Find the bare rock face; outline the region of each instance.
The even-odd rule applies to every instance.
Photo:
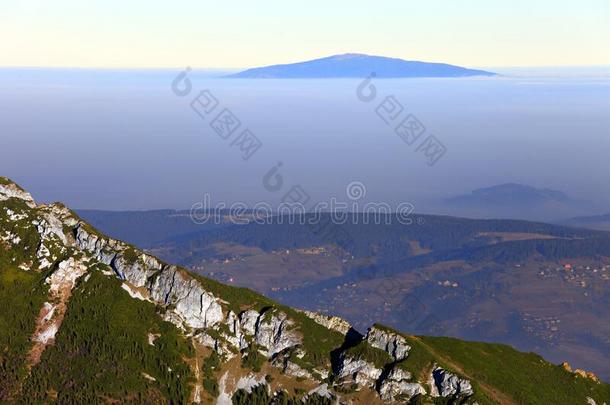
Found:
[[[232,345],[226,340],[224,336],[214,333],[214,336],[210,335],[209,330],[204,330],[193,337],[198,341],[198,342],[207,347],[213,350],[226,361],[236,356],[238,351],[231,349],[233,349]]]
[[[33,208],[37,205],[36,204],[31,194],[22,189],[18,186],[9,180],[3,177],[0,177],[0,201],[5,201],[11,198],[15,198],[20,199],[24,201],[28,207]]]
[[[225,338],[229,344],[230,344],[235,348],[241,351],[248,347],[248,343],[244,334],[242,330],[241,323],[239,319],[233,311],[229,311],[226,318],[225,323],[229,330],[229,334]]]
[[[329,389],[327,384],[323,384],[309,391],[302,401],[306,403],[307,399],[311,396],[314,395],[331,400],[335,399],[335,397],[331,392]]]
[[[272,365],[282,370],[285,374],[293,377],[300,378],[314,379],[314,376],[309,372],[290,360],[291,353],[288,349],[284,351],[279,353],[273,358]]]
[[[339,366],[336,374],[339,379],[344,381],[354,383],[359,386],[374,388],[377,381],[382,374],[382,370],[378,368],[373,364],[362,359],[355,359],[343,353],[340,356]]]
[[[435,367],[430,376],[431,396],[436,397],[467,397],[474,394],[470,381],[460,378],[454,374],[447,371],[439,367]]]
[[[395,361],[400,361],[407,358],[409,351],[411,348],[404,337],[396,333],[381,329],[374,326],[368,330],[366,338],[370,345],[374,347],[385,351],[393,357]]]
[[[195,329],[211,327],[223,320],[223,312],[217,298],[203,289],[200,283],[189,275],[181,271],[175,266],[165,265],[153,257],[143,254],[135,258],[127,257],[128,245],[109,239],[102,238],[95,234],[88,232],[82,225],[76,229],[76,242],[79,247],[93,255],[98,260],[112,267],[119,277],[138,287],[147,285],[150,296],[155,302],[168,306],[190,327]]]
[[[419,394],[423,395],[427,394],[425,388],[419,383],[410,381],[412,377],[410,373],[395,366],[394,367],[380,384],[379,389],[379,393],[382,399],[389,402],[395,401],[397,396],[399,396],[410,399]]]
[[[259,317],[255,339],[256,343],[266,349],[269,357],[285,349],[302,344],[302,335],[296,331],[294,327],[294,322],[288,318],[286,314],[280,311],[271,310],[264,313]]]
[[[96,234],[90,233],[84,226],[80,225],[75,230],[76,236],[75,240],[76,244],[80,249],[85,251],[93,256],[97,260],[112,267],[122,279],[126,280],[128,278],[113,266],[115,259],[126,250],[126,246],[120,242],[100,237]],[[135,280],[127,280],[137,287],[143,286]]]
[[[200,283],[173,266],[160,272],[149,287],[150,296],[157,302],[161,302],[174,308],[173,310],[184,319],[187,325],[195,329],[212,327],[223,320],[223,315],[222,308],[217,299],[211,294],[203,289]]]
[[[129,260],[125,257],[129,246],[121,242],[110,239],[103,238],[94,233],[90,233],[85,227],[79,225],[76,229],[76,243],[79,248],[86,251],[91,254],[99,261],[110,266],[117,274],[121,279],[129,281],[133,285],[137,287],[141,287],[145,286],[150,276],[160,271],[169,266],[163,264],[154,257],[143,254],[139,255],[137,260]]]
[[[317,323],[331,330],[341,333],[342,335],[346,335],[352,327],[347,321],[341,318],[334,316],[329,316],[309,311],[301,311],[306,315]]]
[[[246,310],[240,314],[239,318],[242,330],[247,334],[251,336],[255,335],[257,328],[257,323],[260,316],[259,312],[252,310]]]
[[[288,348],[294,347],[302,344],[302,334],[296,330],[294,322],[288,318],[286,314],[280,311],[273,309],[262,313],[252,310],[247,310],[240,315],[240,319],[241,327],[244,333],[253,337],[254,342],[263,348],[266,356],[270,357]]]

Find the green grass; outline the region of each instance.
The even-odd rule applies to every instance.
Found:
[[[266,357],[259,353],[258,349],[256,345],[251,345],[248,349],[246,355],[242,357],[241,362],[243,368],[250,369],[255,372],[260,372],[262,365],[267,361]]]
[[[129,247],[123,251],[122,256],[123,258],[127,263],[129,265],[135,264],[138,260],[139,256],[138,252],[131,246]]]
[[[346,355],[355,359],[361,359],[366,361],[375,365],[375,367],[381,369],[385,366],[393,362],[393,360],[389,354],[383,350],[373,347],[365,340],[363,340],[356,345],[346,350]]]
[[[13,265],[18,265],[22,263],[30,262],[36,258],[36,251],[40,242],[40,237],[35,227],[31,222],[36,216],[31,215],[31,209],[21,200],[13,198],[6,201],[2,201],[0,208],[0,232],[4,233],[7,231],[20,238],[20,242],[13,246],[11,242],[7,242],[11,248],[7,250],[0,241],[0,266]],[[5,207],[17,214],[25,214],[26,218],[18,220],[14,220],[10,219]]]
[[[212,352],[210,356],[205,359],[202,366],[203,380],[203,388],[209,393],[212,398],[216,398],[219,394],[219,389],[218,382],[215,376],[215,372],[219,369],[220,365],[220,360],[216,352]]]
[[[7,399],[15,392],[18,383],[25,375],[25,362],[26,356],[31,346],[30,338],[35,329],[35,321],[46,295],[47,288],[42,282],[41,274],[21,270],[0,262],[0,315],[0,377],[0,403]],[[4,249],[0,246],[0,259],[3,255]]]
[[[484,383],[496,388],[510,397],[518,403],[537,405],[572,405],[576,403],[584,403],[587,396],[591,397],[599,403],[610,401],[610,385],[596,382],[575,375],[566,371],[560,366],[549,363],[537,354],[519,352],[507,345],[463,341],[456,339],[440,337],[420,337],[421,341],[442,356],[459,365],[469,377],[480,383]],[[479,384],[473,384],[475,392],[482,392],[475,386]],[[415,355],[415,347],[411,353]],[[407,361],[411,360],[411,354]]]
[[[232,397],[232,401],[233,405],[267,405],[271,403],[278,405],[330,405],[334,402],[331,399],[323,397],[317,394],[313,394],[304,399],[304,395],[306,391],[300,388],[294,388],[295,395],[291,395],[284,391],[273,397],[273,402],[271,402],[271,398],[267,392],[267,387],[263,384],[259,384],[252,389],[251,393],[247,393],[247,391],[243,389],[237,390]]]
[[[104,276],[98,271],[93,271],[89,280],[79,285],[72,296],[66,316],[56,338],[55,345],[47,348],[43,354],[40,364],[35,367],[23,390],[23,400],[32,403],[84,403],[93,404],[115,400],[121,403],[186,403],[189,397],[193,380],[192,373],[185,360],[193,355],[193,349],[172,324],[161,320],[153,304],[132,299],[121,287],[118,280]],[[148,341],[148,333],[160,334],[152,346]],[[143,373],[153,377],[157,381],[149,381]]]

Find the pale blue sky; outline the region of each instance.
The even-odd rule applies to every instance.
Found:
[[[610,65],[610,0],[563,1],[559,0],[501,1],[466,0],[458,1],[362,1],[352,0],[295,2],[267,0],[244,2],[200,1],[128,1],[36,0],[14,1],[0,0],[0,66],[133,67],[203,67],[236,68],[297,61],[339,53],[356,52],[393,56],[412,60],[439,61],[472,67],[506,66]]]

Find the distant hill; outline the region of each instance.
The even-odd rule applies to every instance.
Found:
[[[542,204],[551,202],[558,203],[567,203],[572,200],[564,193],[559,191],[547,189],[540,189],[525,185],[514,183],[503,184],[475,190],[468,194],[462,195],[447,199],[447,202],[454,204],[486,204],[503,205],[526,204]]]
[[[610,231],[610,214],[604,214],[602,215],[589,216],[572,218],[559,222],[563,225],[598,230],[606,231]]]
[[[408,61],[400,59],[360,54],[343,54],[307,61],[289,64],[283,64],[249,69],[226,77],[235,78],[363,78],[374,72],[377,78],[405,78],[428,77],[458,77],[481,76],[495,76],[495,73],[472,69],[441,63],[432,63],[416,61]]]
[[[182,211],[166,209],[165,210],[131,211],[76,210],[78,215],[93,226],[118,239],[132,243],[142,248],[148,248],[154,243],[170,238],[216,227],[219,221],[211,221],[205,224],[197,224],[192,221],[189,211]]]
[[[477,189],[469,193],[445,199],[444,204],[450,215],[483,218],[510,218],[543,221],[556,221],[563,218],[581,215],[595,211],[593,204],[587,201],[575,199],[560,191],[544,188],[538,188],[527,185],[514,183],[507,183],[489,187]]]

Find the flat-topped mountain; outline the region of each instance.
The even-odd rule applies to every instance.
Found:
[[[526,185],[515,183],[507,183],[499,185],[478,189],[473,191],[469,194],[458,196],[448,199],[448,202],[455,204],[484,204],[505,205],[542,204],[551,202],[556,203],[566,203],[572,201],[566,194],[560,191],[548,189],[541,189]]]
[[[164,262],[128,244],[103,235],[62,204],[38,205],[31,195],[10,180],[0,177],[0,308],[0,403],[120,403],[313,404],[448,403],[457,404],[601,404],[610,400],[610,386],[585,371],[550,363],[533,353],[521,353],[508,346],[411,335],[376,324],[362,335],[341,318],[287,307],[247,289],[225,285]]]
[[[528,185],[515,183],[506,183],[478,189],[446,199],[443,206],[451,215],[481,218],[517,218],[531,220],[552,222],[569,217],[580,216],[584,213],[596,211],[596,207],[592,202],[572,197],[560,191],[547,188],[539,188]]]
[[[495,73],[467,68],[441,63],[434,63],[415,61],[409,61],[401,59],[361,54],[343,54],[307,61],[295,63],[274,65],[249,69],[226,77],[233,78],[356,78],[364,78],[373,73],[379,78],[467,77],[472,76],[495,76]]]

